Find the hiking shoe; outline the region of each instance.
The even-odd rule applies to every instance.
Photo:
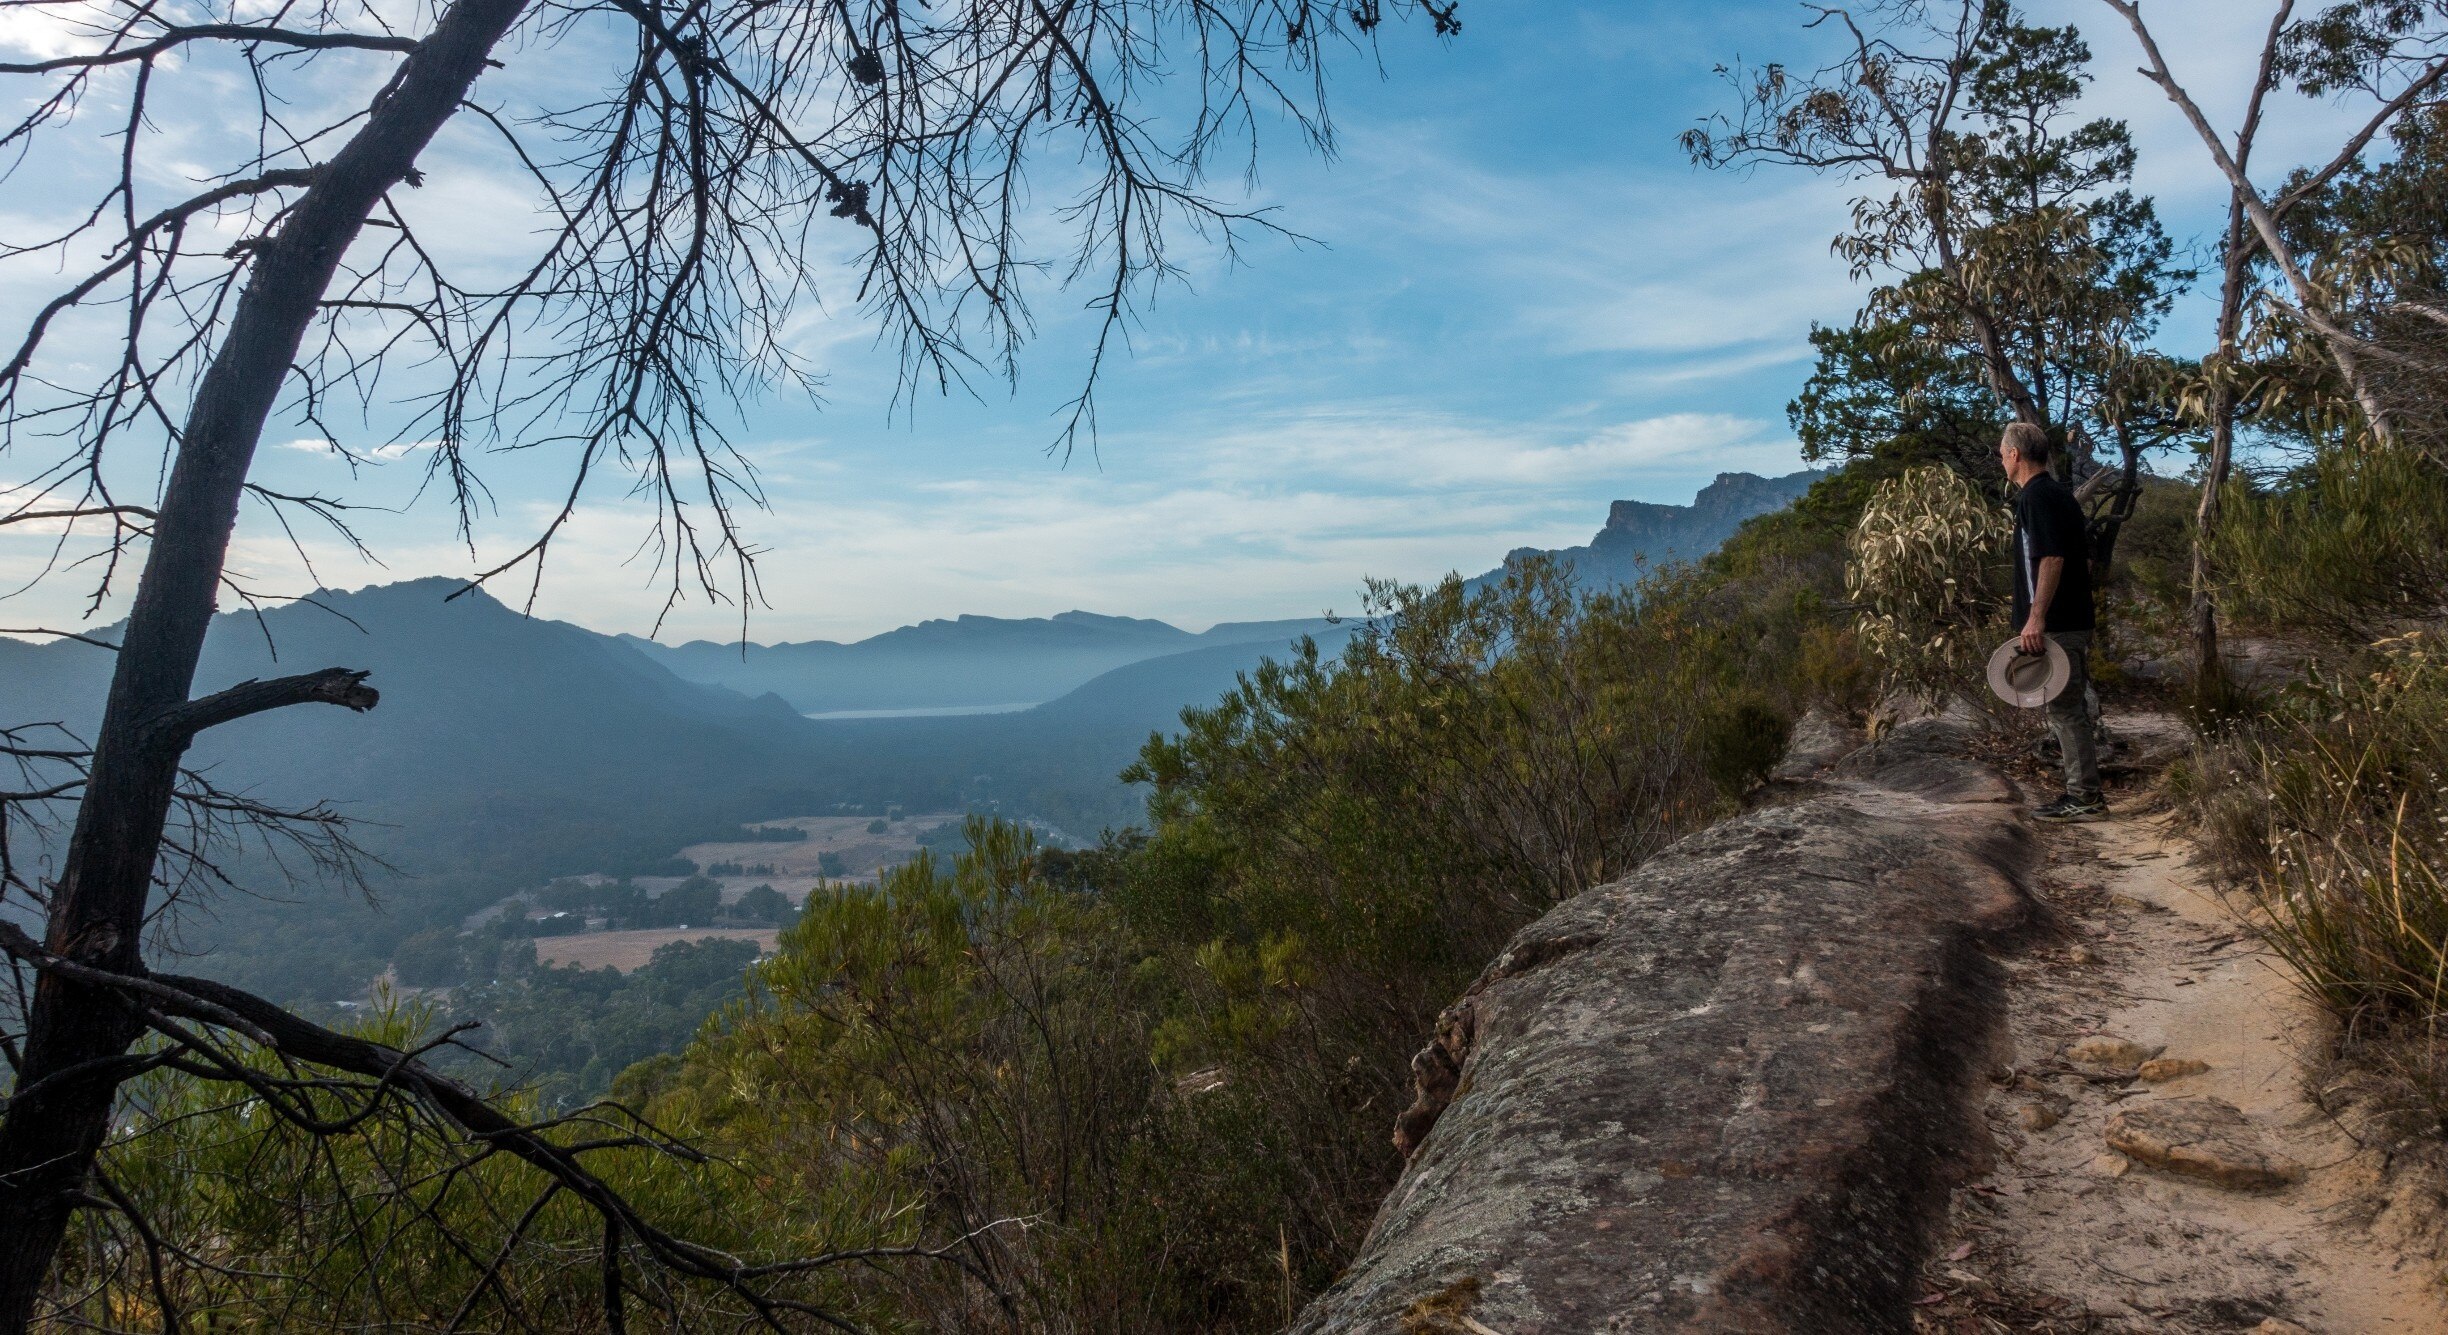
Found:
[[[2037,808],[2033,813],[2036,818],[2049,821],[2070,821],[2105,815],[2108,809],[2103,796],[2097,793],[2081,794],[2069,792],[2052,801]]]

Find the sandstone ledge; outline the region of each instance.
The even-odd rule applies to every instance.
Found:
[[[1845,759],[1792,804],[1756,811],[1686,839],[1627,878],[1578,896],[1524,929],[1438,1025],[1435,1041],[1415,1062],[1420,1097],[1396,1133],[1413,1155],[1350,1269],[1291,1328],[1302,1335],[1679,1331],[1814,1332],[1906,1330],[1925,1226],[1944,1209],[1946,1188],[1985,1164],[1989,1143],[1971,1109],[1999,1032],[2000,972],[1985,949],[2032,917],[2022,884],[2034,856],[2007,782],[1966,757],[1960,725],[1931,719]]]

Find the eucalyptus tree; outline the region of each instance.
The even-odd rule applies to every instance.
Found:
[[[2207,686],[2221,671],[2212,553],[2240,411],[2246,404],[2303,407],[2335,424],[2342,406],[2375,441],[2386,443],[2398,433],[2396,414],[2369,364],[2367,341],[2353,330],[2345,294],[2369,282],[2371,253],[2325,257],[2301,248],[2289,225],[2298,209],[2359,163],[2381,135],[2448,99],[2448,5],[2436,0],[2350,0],[2299,18],[2294,0],[2276,0],[2264,31],[2241,116],[2231,133],[2221,134],[2175,74],[2138,0],[2103,0],[2128,26],[2143,50],[2142,75],[2162,90],[2196,133],[2229,190],[2229,214],[2221,239],[2221,280],[2214,348],[2186,395],[2188,409],[2206,424],[2209,440],[2196,523],[2190,608],[2196,681]],[[2254,151],[2269,108],[2269,94],[2291,85],[2309,98],[2349,98],[2363,107],[2357,123],[2326,161],[2291,172],[2278,191],[2256,185]],[[2342,395],[2322,395],[2319,375],[2301,376],[2305,351],[2328,362]],[[2253,353],[2288,344],[2295,355],[2266,360]],[[2272,361],[2294,361],[2298,374],[2273,374]],[[2279,281],[2273,288],[2262,281],[2272,270]]]
[[[1706,167],[1779,165],[1837,174],[1864,187],[1833,247],[1857,279],[1876,283],[1852,329],[1817,331],[1818,368],[1791,410],[1804,442],[1823,453],[1865,454],[1895,442],[1981,470],[2005,420],[2032,422],[2066,438],[2086,465],[2103,437],[2121,447],[2122,465],[2093,486],[2096,528],[2108,542],[2138,496],[2141,455],[2170,436],[2129,411],[2148,372],[2140,349],[2191,275],[2178,266],[2151,202],[2128,189],[2136,153],[2122,121],[2077,116],[2091,54],[2075,28],[2032,26],[2004,0],[1879,0],[1854,8],[1811,6],[1808,30],[1834,38],[1836,58],[1807,74],[1780,64],[1724,70],[1740,102],[1684,133],[1685,151]]]
[[[2388,156],[2355,164],[2306,196],[2301,204],[2279,220],[2280,232],[2295,253],[2315,257],[2312,268],[2333,300],[2330,321],[2363,352],[2362,370],[2371,391],[2387,411],[2394,442],[2437,464],[2448,461],[2448,103],[2414,109],[2390,127]],[[2318,332],[2271,307],[2258,332],[2266,378],[2290,390],[2262,395],[2255,405],[2264,420],[2284,413],[2297,434],[2330,442],[2352,438],[2343,423],[2356,407],[2350,390],[2341,383]],[[2305,168],[2286,183],[2290,191],[2312,177]]]
[[[0,129],[21,235],[0,249],[12,290],[48,282],[0,366],[0,444],[12,468],[0,524],[59,535],[62,571],[90,574],[96,604],[133,582],[106,708],[92,741],[22,728],[0,739],[29,782],[3,796],[8,823],[65,823],[56,878],[23,857],[5,864],[5,893],[43,917],[42,938],[0,920],[21,1001],[3,1051],[15,1078],[0,1130],[0,1333],[43,1321],[47,1279],[74,1214],[99,1212],[160,1279],[211,1242],[167,1236],[95,1164],[105,1137],[143,1129],[121,1086],[160,1067],[213,1083],[318,1137],[393,1115],[470,1163],[514,1157],[540,1192],[599,1214],[602,1323],[618,1331],[631,1300],[692,1283],[722,1291],[750,1325],[842,1324],[790,1286],[814,1269],[888,1254],[750,1260],[670,1234],[589,1166],[600,1153],[687,1152],[642,1126],[539,1125],[423,1064],[419,1050],[321,1027],[234,987],[149,967],[146,929],[168,900],[225,877],[232,828],[293,840],[344,872],[349,849],[330,812],[250,805],[184,772],[181,757],[199,732],[290,705],[377,706],[367,674],[333,666],[193,698],[194,671],[217,600],[262,597],[227,567],[243,508],[267,528],[352,521],[348,498],[274,490],[251,477],[267,422],[284,418],[362,458],[340,415],[364,409],[391,446],[417,447],[464,530],[487,496],[481,465],[494,447],[558,452],[567,478],[526,547],[471,579],[534,578],[601,476],[622,476],[652,501],[668,596],[754,597],[754,545],[742,527],[758,483],[725,429],[738,396],[815,379],[792,337],[821,301],[865,319],[898,354],[904,394],[1011,372],[1044,281],[1084,290],[1097,332],[1062,441],[1092,429],[1094,374],[1185,231],[1228,246],[1269,220],[1205,192],[1209,166],[1254,151],[1262,118],[1326,146],[1326,65],[1398,15],[1453,34],[1454,6],[1430,0],[979,0],[923,6],[884,0],[319,0],[315,3],[0,0],[22,59],[1,64],[16,117]],[[508,212],[444,220],[519,256],[498,270],[467,264],[410,193],[480,169]],[[969,1267],[968,1251],[911,1249],[906,1254]],[[160,1324],[182,1325],[164,1285]]]
[[[2345,421],[2359,406],[2324,351],[2327,338],[2341,339],[2362,352],[2361,370],[2370,392],[2383,408],[2392,442],[2438,463],[2448,460],[2448,233],[2448,97],[2412,103],[2386,127],[2386,153],[2370,153],[2334,172],[2299,166],[2282,184],[2280,197],[2293,205],[2277,217],[2279,234],[2293,253],[2308,257],[2309,272],[2329,301],[2329,334],[2292,315],[2281,301],[2264,302],[2259,338],[2270,379],[2297,388],[2271,399],[2261,410],[2291,409],[2305,435],[2340,442],[2356,434]],[[2277,266],[2262,254],[2259,267],[2267,275]]]

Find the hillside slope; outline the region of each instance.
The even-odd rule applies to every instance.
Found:
[[[1125,664],[1212,646],[1282,640],[1327,623],[1320,621],[1226,623],[1197,635],[1160,621],[1071,611],[1047,618],[1013,619],[971,615],[920,622],[855,642],[814,641],[765,645],[692,641],[675,647],[627,636],[624,641],[684,678],[756,695],[772,692],[804,712],[930,708],[1030,703],[1049,700]]]
[[[980,759],[1001,777],[993,794],[1009,809],[1040,816],[1081,837],[1142,821],[1143,794],[1119,785],[1114,776],[1133,761],[1152,733],[1176,731],[1185,708],[1214,703],[1265,659],[1289,657],[1297,638],[1280,636],[1183,652],[1118,667],[1035,709],[979,721]],[[1313,636],[1324,656],[1337,654],[1354,630],[1351,623],[1330,624]]]
[[[688,678],[743,660],[716,645],[658,646],[522,615],[481,593],[447,601],[455,580],[424,579],[348,592],[321,591],[310,602],[215,620],[195,686],[200,694],[248,679],[332,666],[369,669],[383,703],[365,716],[305,707],[244,720],[202,738],[190,758],[223,785],[289,803],[331,802],[360,822],[360,838],[399,873],[377,873],[378,910],[333,885],[292,886],[260,859],[237,866],[253,898],[233,896],[177,925],[181,945],[218,954],[226,975],[282,997],[354,995],[401,938],[558,875],[643,872],[743,821],[851,810],[990,810],[1049,823],[1079,838],[1142,821],[1141,795],[1116,781],[1152,733],[1175,729],[1184,707],[1213,703],[1244,673],[1313,632],[1331,657],[1353,628],[1319,619],[1229,623],[1195,636],[1160,622],[1077,613],[1025,622],[975,617],[923,623],[852,645],[776,646],[740,683],[796,678],[796,701]],[[110,651],[70,641],[36,644],[0,636],[0,723],[54,720],[90,737],[113,663]],[[1045,703],[1016,713],[970,717],[809,720],[804,705],[888,709],[890,702],[1015,703],[1043,693]],[[810,663],[853,667],[810,686]]]
[[[421,808],[565,794],[609,803],[661,799],[684,787],[731,785],[805,761],[816,732],[785,704],[686,681],[620,642],[568,624],[524,617],[480,592],[445,602],[457,582],[436,577],[348,592],[328,591],[263,615],[223,614],[212,625],[196,682],[198,695],[247,680],[333,665],[369,669],[382,703],[366,715],[300,707],[246,720],[204,735],[190,759],[223,779],[287,800],[322,798],[344,805],[380,806],[391,819]],[[0,717],[57,719],[89,735],[107,688],[110,654],[85,644],[0,640]]]
[[[445,603],[456,581],[431,579],[340,593],[250,616],[225,613],[213,623],[195,687],[202,694],[246,680],[336,665],[370,670],[382,703],[367,714],[305,706],[238,721],[204,735],[188,759],[221,786],[292,804],[328,801],[356,821],[355,837],[385,865],[372,868],[373,909],[345,885],[291,877],[256,848],[228,863],[244,892],[221,892],[166,922],[156,948],[213,954],[215,972],[283,999],[354,995],[400,938],[551,874],[650,867],[677,847],[734,824],[773,788],[802,780],[824,756],[822,731],[784,704],[684,681],[622,644],[572,625],[526,618],[480,593]],[[0,721],[55,721],[91,738],[111,673],[111,652],[66,640],[42,645],[0,638]]]

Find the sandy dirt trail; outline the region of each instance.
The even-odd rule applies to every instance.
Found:
[[[1998,1151],[1991,1173],[1956,1193],[1952,1236],[1941,1239],[1918,1312],[1920,1329],[1936,1331],[2197,1332],[2448,1335],[2448,1310],[2436,1263],[2399,1254],[2371,1231],[2373,1170],[2350,1137],[2304,1098],[2304,1056],[2322,1042],[2322,1021],[2189,863],[2190,850],[2129,795],[2109,820],[2040,830],[2048,861],[2040,889],[2064,927],[2008,960],[2011,1038],[1985,1106]],[[2109,1148],[2111,1118],[2156,1115],[2150,1105],[2219,1099],[2244,1114],[2237,1138],[2280,1169],[2301,1168],[2300,1181],[2268,1190],[2235,1190],[2163,1171]],[[2165,1065],[2131,1073],[2136,1050],[2176,1063],[2204,1062],[2208,1069],[2169,1078]],[[2115,1050],[2114,1039],[2130,1040],[2121,1065],[2083,1060]]]

